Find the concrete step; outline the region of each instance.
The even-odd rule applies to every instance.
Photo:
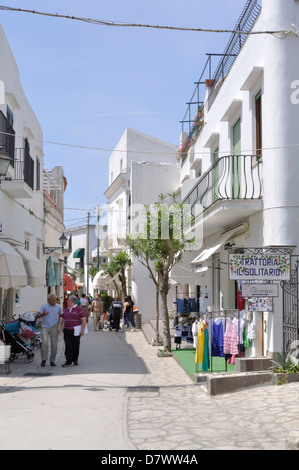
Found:
[[[148,343],[151,344],[154,339],[155,341],[156,335],[155,331],[150,323],[146,323],[148,324],[142,324],[141,326],[141,330],[143,333]]]
[[[235,372],[248,372],[265,371],[269,371],[270,367],[272,367],[273,363],[271,359],[266,357],[253,357],[249,358],[236,358],[235,363]]]
[[[206,380],[207,392],[212,396],[228,393],[234,392],[239,390],[260,385],[273,385],[273,373],[269,372],[253,372],[241,373],[231,372],[233,373],[219,374],[206,374]]]

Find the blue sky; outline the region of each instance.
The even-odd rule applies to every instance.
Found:
[[[44,17],[28,13],[0,11],[0,20],[20,71],[20,79],[27,97],[41,125],[45,141],[68,144],[68,146],[44,143],[44,168],[50,169],[57,165],[63,166],[68,183],[65,195],[65,223],[66,227],[80,225],[86,220],[88,209],[93,216],[96,204],[106,202],[103,194],[108,186],[108,164],[110,154],[127,127],[179,146],[180,123],[195,88],[194,82],[198,80],[207,58],[205,53],[223,53],[230,35],[225,34],[100,26],[64,19]],[[2,5],[65,15],[132,23],[222,29],[233,29],[247,0],[215,0],[208,2],[204,0],[87,0],[83,1],[47,0],[4,0]],[[109,150],[92,150],[75,146]]]

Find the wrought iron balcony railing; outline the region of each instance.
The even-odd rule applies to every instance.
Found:
[[[182,133],[187,132],[188,136],[185,142],[184,141],[179,153],[179,157],[185,158],[189,148],[200,133],[203,127],[203,121],[199,127],[197,117],[199,114],[203,116],[204,103],[206,94],[206,88],[207,80],[209,83],[209,95],[206,104],[206,110],[209,110],[218,94],[243,45],[247,38],[247,34],[252,28],[261,10],[261,0],[247,0],[242,12],[235,27],[236,32],[232,34],[224,51],[223,54],[219,54],[207,53],[208,58],[198,81],[196,83],[196,87],[187,105],[188,105],[185,115],[181,121],[182,127]],[[214,68],[214,58],[221,57],[220,62]],[[245,34],[239,33],[238,31],[244,32]]]
[[[183,202],[186,204],[190,204],[192,208],[197,204],[201,204],[204,211],[220,200],[249,199],[262,199],[261,159],[257,156],[249,155],[230,155],[219,158],[200,179],[196,185],[185,198]]]
[[[14,181],[23,182],[27,183],[29,187],[33,190],[34,188],[34,161],[30,155],[28,149],[20,148],[22,149],[15,149],[15,156],[11,164],[14,169],[13,175],[8,177],[3,178],[4,180],[9,181]]]
[[[11,166],[14,166],[15,138],[15,132],[8,120],[4,115],[2,111],[0,111],[0,147],[2,152],[8,156],[11,160]]]

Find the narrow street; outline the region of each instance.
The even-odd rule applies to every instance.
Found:
[[[156,349],[147,343],[141,331],[118,333],[106,331],[94,332],[89,323],[89,334],[82,338],[79,366],[65,369],[60,366],[64,363],[63,341],[61,336],[56,367],[40,367],[40,352],[37,351],[33,364],[24,364],[21,358],[11,364],[11,374],[7,376],[2,364],[0,379],[1,407],[1,419],[5,429],[1,437],[0,450],[28,449],[41,450],[160,450],[178,451],[234,449],[261,450],[283,450],[291,433],[299,430],[299,384],[295,383],[282,386],[262,386],[214,397],[208,395],[204,385],[194,384],[187,374],[173,358],[157,358]]]

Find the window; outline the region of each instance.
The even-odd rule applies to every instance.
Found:
[[[255,97],[255,108],[256,128],[256,151],[257,159],[260,159],[262,156],[262,93],[260,90]]]
[[[29,239],[27,238],[25,238],[24,247],[25,250],[29,251]]]
[[[13,113],[7,104],[7,116],[6,116],[8,121],[11,126],[12,127],[13,127],[14,121],[14,117]]]
[[[36,157],[36,189],[39,190],[40,190],[40,162],[39,158]]]

